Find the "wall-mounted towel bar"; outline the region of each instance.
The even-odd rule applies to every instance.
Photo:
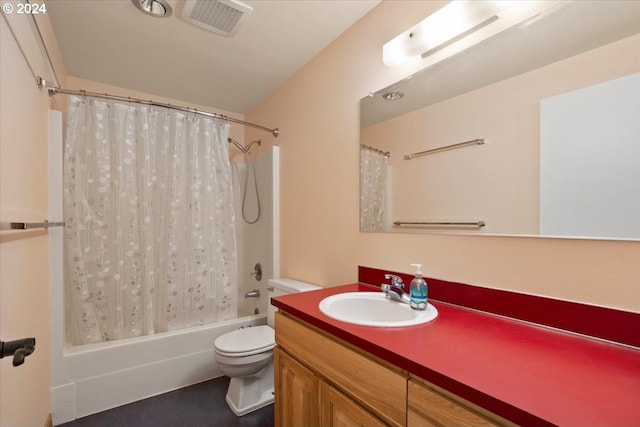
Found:
[[[478,138],[480,139],[476,139],[459,143],[437,148],[423,151],[405,155],[404,158],[406,160],[410,160],[416,157],[419,157],[436,153],[453,149],[465,147],[473,145],[482,145],[485,143],[483,138]]]
[[[66,224],[63,222],[50,222],[46,219],[38,223],[34,222],[0,222],[0,230],[20,230],[41,229],[39,228],[47,229],[53,227],[61,227]]]
[[[483,220],[476,221],[465,222],[451,221],[433,222],[423,221],[394,221],[394,225],[399,226],[410,225],[415,226],[419,226],[423,225],[428,226],[473,226],[481,228],[485,226],[486,222]]]

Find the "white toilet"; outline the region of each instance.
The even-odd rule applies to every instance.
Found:
[[[275,345],[274,322],[274,314],[277,309],[270,304],[271,297],[287,294],[296,293],[319,289],[318,286],[290,279],[270,279],[268,289],[268,325],[256,326],[240,329],[224,334],[217,338],[214,343],[216,361],[222,372],[231,378],[225,401],[236,415],[241,416],[270,404],[274,401],[273,349]]]

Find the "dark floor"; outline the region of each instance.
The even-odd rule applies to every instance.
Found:
[[[273,404],[240,417],[235,416],[226,403],[225,396],[229,381],[228,376],[215,379],[119,407],[82,418],[60,425],[66,427],[226,427],[273,427],[274,423]]]

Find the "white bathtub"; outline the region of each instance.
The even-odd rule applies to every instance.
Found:
[[[94,413],[210,379],[223,375],[215,362],[213,344],[216,337],[241,327],[266,324],[266,315],[253,315],[210,325],[111,342],[67,347],[64,351],[62,361],[69,383],[52,389],[52,404],[54,424],[58,424]]]

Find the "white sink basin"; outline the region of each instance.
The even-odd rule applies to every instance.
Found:
[[[381,327],[402,327],[418,325],[429,322],[437,317],[438,311],[433,305],[427,304],[427,310],[414,310],[407,304],[401,303],[387,299],[382,292],[349,292],[330,296],[322,300],[319,305],[320,311],[327,316],[340,321],[358,325]]]

